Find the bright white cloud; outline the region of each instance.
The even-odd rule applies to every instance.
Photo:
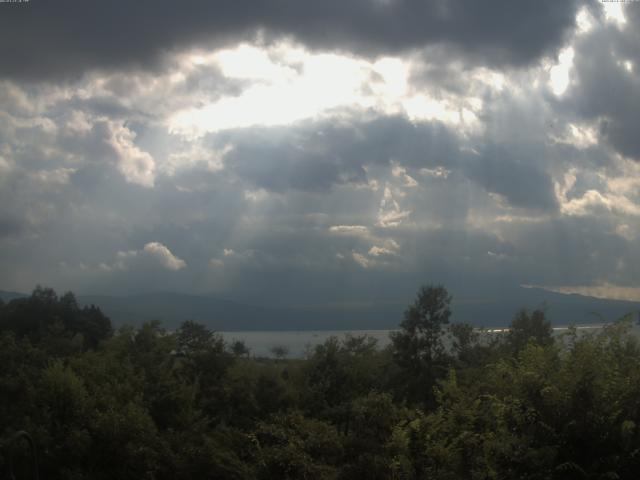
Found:
[[[99,270],[107,272],[116,271],[126,271],[141,266],[158,266],[171,271],[181,270],[187,266],[185,261],[176,256],[164,245],[158,242],[149,242],[140,250],[118,251],[114,261],[110,264],[103,262],[98,265]]]
[[[117,252],[112,260],[95,263],[84,261],[77,262],[73,260],[59,262],[59,267],[64,274],[93,278],[124,278],[128,276],[147,275],[152,271],[156,276],[159,270],[166,270],[170,272],[176,272],[187,267],[186,262],[175,255],[164,245],[158,242],[148,242],[141,250],[122,250]]]
[[[559,54],[558,63],[549,69],[549,83],[551,89],[555,95],[559,96],[565,93],[570,83],[570,73],[573,65],[573,61],[575,53],[572,47],[568,47]]]
[[[419,185],[417,181],[407,173],[406,169],[397,163],[392,164],[392,174],[394,177],[402,179],[405,187],[415,187]]]
[[[111,135],[106,141],[113,149],[117,155],[117,168],[128,182],[140,185],[144,187],[153,187],[155,179],[155,161],[151,155],[137,147],[134,142],[136,134],[124,125],[111,121],[106,121]]]
[[[382,114],[405,114],[415,121],[436,120],[465,129],[479,129],[478,115],[482,108],[483,103],[480,97],[428,92],[409,88],[412,60],[408,58],[384,58],[371,62],[346,55],[309,52],[296,45],[283,43],[267,49],[246,45],[209,55],[191,56],[199,64],[215,64],[231,79],[250,82],[239,95],[226,97],[181,109],[169,117],[167,122],[169,131],[190,139],[201,137],[207,133],[228,129],[249,127],[257,125],[265,126],[288,125],[302,120],[334,115],[339,111],[373,111]],[[476,82],[485,88],[493,82],[493,75],[476,78]]]
[[[396,253],[395,251],[388,248],[376,246],[372,246],[368,253],[368,254],[374,257],[376,257],[388,255],[395,255]]]
[[[554,186],[555,194],[560,207],[560,212],[565,215],[583,217],[607,214],[624,217],[628,216],[635,217],[640,216],[640,199],[637,192],[640,188],[640,165],[633,161],[615,155],[611,160],[615,167],[616,175],[602,171],[595,171],[574,166],[565,172],[562,177],[556,180]],[[581,183],[590,187],[583,190],[576,190]],[[580,145],[573,145],[577,148],[581,148]]]
[[[292,65],[303,57],[301,49],[277,47],[272,56],[265,50],[247,44],[243,44],[235,48],[222,50],[212,54],[207,57],[199,56],[194,57],[194,63],[200,64],[213,63],[220,67],[224,75],[228,77],[250,80],[258,80],[270,82],[277,81],[292,81],[297,75],[296,69]],[[274,61],[274,56],[281,61]]]
[[[211,57],[228,77],[253,81],[252,85],[243,91],[240,96],[224,98],[204,106],[191,108],[178,112],[169,119],[169,131],[190,137],[198,137],[207,132],[258,125],[268,126],[289,124],[307,118],[312,118],[336,107],[356,105],[367,106],[370,102],[365,99],[360,90],[371,69],[366,62],[335,54],[306,54],[298,47],[282,45],[275,47],[273,52],[246,45],[231,50],[226,50]],[[297,68],[287,65],[287,61],[301,64]]]
[[[428,176],[436,178],[442,178],[446,179],[451,173],[452,171],[440,166],[433,169],[425,168],[421,168],[418,172],[422,175]]]
[[[566,128],[561,134],[556,136],[553,132],[551,136],[553,141],[570,145],[582,150],[592,147],[598,144],[598,133],[595,126],[586,124],[580,125],[573,123],[568,123]]]
[[[626,17],[624,13],[623,2],[621,1],[600,1],[606,20],[615,23],[620,27],[624,27],[627,22]],[[630,3],[634,2],[632,0]]]
[[[151,242],[144,245],[143,252],[157,261],[160,265],[169,270],[176,271],[186,267],[186,262],[183,260],[177,257],[164,245],[158,242]]]
[[[185,149],[181,151],[170,153],[166,162],[161,164],[159,170],[168,175],[174,175],[178,170],[192,168],[197,165],[203,165],[209,171],[213,172],[221,170],[223,167],[224,156],[234,148],[230,144],[219,150],[211,148],[206,148],[197,141],[191,144]]]
[[[397,202],[394,198],[390,188],[386,185],[378,212],[377,226],[385,228],[397,227],[410,216],[411,212],[410,210],[402,210]]]
[[[589,32],[593,28],[596,21],[595,20],[587,8],[583,8],[578,11],[576,18],[576,24],[578,28],[578,34],[585,34]]]
[[[369,236],[369,230],[366,226],[358,225],[335,225],[328,228],[331,233],[344,235],[363,236]]]
[[[372,265],[372,261],[364,255],[361,254],[356,252],[352,252],[352,257],[355,262],[361,266],[361,267],[366,268],[370,267]]]

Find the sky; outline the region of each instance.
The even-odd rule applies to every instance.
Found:
[[[343,305],[405,301],[423,284],[443,284],[461,295],[489,295],[516,286],[535,286],[558,292],[640,301],[640,2],[420,0],[221,0],[33,1],[0,4],[0,290],[30,291],[37,284],[83,293],[117,294],[168,291],[221,296],[256,304],[295,305]]]

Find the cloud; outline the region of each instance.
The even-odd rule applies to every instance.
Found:
[[[596,190],[588,190],[581,198],[574,198],[563,203],[561,207],[563,212],[569,215],[580,215],[595,214],[614,211],[635,216],[640,216],[640,205],[636,204],[624,196],[618,195],[603,194]]]
[[[235,296],[250,303],[349,301],[382,296],[404,299],[425,281],[485,290],[510,285],[611,285],[635,289],[640,274],[638,235],[640,168],[636,151],[638,81],[637,10],[632,6],[621,10],[627,22],[606,19],[599,4],[581,4],[580,28],[573,29],[577,4],[570,2],[485,3],[402,0],[305,3],[288,1],[240,2],[136,2],[128,4],[63,0],[58,5],[34,1],[11,6],[6,17],[25,16],[13,27],[0,17],[0,39],[12,34],[16,49],[3,58],[0,73],[12,79],[0,81],[0,288],[29,291],[37,282],[76,290],[110,293],[168,290]]]
[[[371,120],[354,112],[337,125],[325,120],[310,121],[287,127],[256,127],[227,131],[210,135],[207,140],[214,150],[220,146],[232,145],[222,159],[226,169],[256,187],[280,193],[290,190],[322,192],[329,191],[338,185],[351,184],[363,186],[379,180],[372,175],[382,167],[387,168],[393,178],[400,180],[402,189],[419,187],[417,178],[424,177],[447,180],[453,172],[457,172],[514,207],[544,211],[556,211],[558,206],[546,158],[551,153],[538,146],[525,145],[517,141],[494,143],[483,137],[460,138],[451,129],[438,122],[412,122],[404,116],[379,116]],[[383,197],[380,218],[382,223],[391,224],[406,218],[411,210],[401,209],[390,189]]]
[[[41,188],[54,188],[66,185],[70,182],[70,177],[76,170],[72,168],[57,168],[50,170],[39,170],[34,172],[30,172],[30,175],[35,184]]]
[[[562,106],[568,109],[584,121],[587,120],[596,125],[599,138],[610,145],[621,154],[640,161],[640,143],[635,126],[639,121],[640,101],[640,55],[636,47],[640,41],[640,11],[634,4],[626,8],[617,10],[626,21],[622,24],[604,19],[594,19],[594,25],[591,31],[577,38],[574,47],[575,53],[572,80],[567,93],[562,101]]]
[[[16,237],[23,233],[27,228],[24,221],[19,219],[6,216],[8,217],[0,217],[0,240],[7,238],[11,238]]]
[[[369,235],[369,231],[368,227],[360,225],[334,225],[329,228],[330,232],[337,234],[344,235],[348,235],[368,237]]]
[[[224,261],[217,258],[211,258],[209,261],[209,263],[210,267],[216,269],[224,267]]]
[[[134,143],[136,134],[123,125],[119,125],[107,120],[106,124],[108,131],[108,135],[105,141],[113,150],[116,156],[117,168],[129,182],[146,187],[151,187],[154,185],[155,163],[151,155],[137,147]]]
[[[414,178],[407,174],[407,172],[405,168],[396,163],[393,165],[392,172],[392,176],[403,179],[404,186],[409,187],[414,187],[418,186],[418,182]]]
[[[407,210],[401,210],[401,209],[398,203],[394,198],[390,188],[387,185],[384,190],[382,199],[381,199],[378,213],[377,226],[384,228],[398,227],[400,224],[410,216],[411,211]]]
[[[338,124],[330,120],[308,121],[288,127],[256,127],[226,131],[210,135],[207,140],[213,149],[226,145],[233,145],[224,156],[225,167],[257,187],[277,192],[283,192],[291,189],[310,191],[329,191],[334,185],[347,184],[364,184],[368,182],[367,167],[371,165],[390,165],[391,161],[401,162],[405,173],[404,182],[413,185],[405,169],[415,167],[436,168],[442,164],[455,163],[459,156],[458,140],[453,132],[438,122],[427,122],[413,123],[403,116],[380,116],[370,119],[357,112],[353,112]]]
[[[149,242],[144,246],[142,250],[135,250],[121,251],[117,252],[114,263],[108,264],[103,262],[99,264],[99,269],[105,271],[127,271],[131,269],[142,268],[155,268],[159,267],[171,271],[179,271],[187,266],[185,261],[177,257],[164,245],[158,242]]]
[[[352,252],[352,257],[355,262],[359,265],[364,268],[368,268],[372,263],[372,261],[364,255],[357,252]]]
[[[442,167],[437,167],[433,169],[425,168],[420,169],[419,172],[421,175],[425,175],[438,178],[442,178],[446,179],[451,173],[451,171],[446,169]]]
[[[487,145],[479,156],[469,157],[463,168],[466,174],[481,185],[488,191],[503,196],[512,206],[544,210],[554,210],[558,207],[554,192],[554,187],[550,175],[541,168],[535,158],[527,158],[526,151],[515,152],[503,145]]]
[[[143,249],[144,253],[158,262],[160,265],[169,270],[176,271],[186,267],[186,262],[172,254],[172,252],[165,246],[157,242],[150,242],[145,245]]]
[[[139,0],[134,3],[64,0],[60,2],[37,2],[4,9],[0,22],[0,43],[12,46],[5,52],[0,70],[2,76],[41,78],[75,76],[89,69],[108,69],[133,67],[160,68],[163,53],[201,45],[223,46],[244,39],[261,36],[265,39],[291,37],[314,49],[349,51],[365,55],[393,54],[432,45],[446,45],[463,57],[487,64],[526,64],[554,50],[574,25],[577,1],[540,0],[516,4],[508,1],[498,1],[487,4],[464,0],[444,2],[437,0],[396,0],[383,3],[371,0],[329,1],[314,5],[292,0],[251,1],[241,0],[211,2],[187,0],[178,4],[164,0]]]

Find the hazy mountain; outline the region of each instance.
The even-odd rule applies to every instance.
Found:
[[[543,308],[552,324],[557,325],[596,323],[612,321],[630,313],[637,315],[640,310],[640,302],[636,302],[601,299],[574,294],[563,294],[551,292],[542,289],[516,287],[491,297],[467,301],[463,298],[454,299],[452,308],[455,320],[468,322],[476,325],[491,326],[503,326],[508,324],[518,310],[525,308],[530,310]]]
[[[0,290],[0,299],[5,302],[8,302],[14,299],[23,297],[28,296],[27,294],[16,292],[6,291]]]
[[[397,325],[403,309],[385,306],[373,306],[356,308],[334,307],[276,307],[254,306],[212,297],[170,293],[151,293],[120,297],[112,296],[79,296],[80,304],[97,304],[117,324],[130,323],[135,324],[154,319],[160,320],[169,328],[174,328],[183,321],[189,319],[203,323],[216,330],[286,330],[363,329],[391,328]]]
[[[116,325],[127,324],[137,325],[150,320],[160,320],[166,328],[175,328],[183,321],[189,319],[204,323],[213,329],[222,331],[243,330],[329,330],[352,329],[385,329],[397,327],[407,305],[398,303],[381,303],[323,306],[277,307],[254,306],[213,297],[161,292],[126,296],[82,295],[77,298],[81,305],[97,304],[112,320]],[[554,325],[596,323],[613,320],[629,313],[639,314],[640,302],[605,300],[577,295],[565,295],[538,289],[528,289],[517,287],[493,296],[472,297],[454,294],[453,311],[453,320],[468,322],[478,326],[506,326],[520,308],[543,308]],[[0,291],[0,296],[5,302],[25,295],[20,293]]]
[[[217,330],[273,330],[378,329],[395,328],[402,319],[406,304],[379,303],[326,306],[274,307],[254,306],[212,297],[188,295],[173,293],[153,293],[125,297],[83,296],[78,299],[83,304],[93,303],[100,306],[116,324],[127,323],[139,323],[146,320],[159,319],[171,329],[184,320],[191,319],[204,323]],[[492,297],[474,298],[456,297],[455,293],[452,307],[454,320],[467,322],[480,326],[503,326],[508,324],[519,309],[544,308],[550,320],[557,325],[565,325],[571,323],[599,323],[605,320],[613,320],[628,313],[640,311],[640,303],[600,299],[577,295],[566,295],[538,289],[527,289],[518,287]]]
[[[380,303],[327,306],[275,307],[253,306],[212,297],[188,295],[173,293],[151,293],[124,297],[106,296],[80,296],[79,301],[84,304],[93,303],[99,305],[116,324],[129,323],[138,324],[144,321],[155,319],[161,320],[168,328],[173,328],[187,318],[204,323],[217,330],[268,330],[379,329],[395,328],[401,320],[407,304]],[[466,321],[478,326],[503,326],[508,324],[519,309],[544,308],[551,321],[558,326],[572,323],[599,323],[605,320],[613,320],[626,314],[640,311],[640,303],[599,299],[577,295],[565,295],[538,289],[515,288],[498,296],[477,298],[454,297],[452,308],[454,321]]]

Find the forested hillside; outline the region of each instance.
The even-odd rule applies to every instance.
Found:
[[[198,323],[187,321],[170,334],[158,322],[113,330],[109,319],[96,307],[79,307],[72,293],[58,297],[51,289],[37,288],[31,296],[0,304],[0,463],[5,474],[13,451],[16,477],[28,479],[35,464],[11,438],[20,429],[30,433],[37,448],[41,479],[589,479],[604,478],[637,479],[640,470],[640,345],[632,330],[632,318],[622,319],[592,333],[571,332],[555,338],[543,311],[516,312],[509,332],[500,335],[478,332],[469,325],[449,323],[451,298],[443,287],[421,287],[388,348],[382,349],[369,337],[330,338],[302,360],[254,358],[242,343],[226,344],[221,337]]]

